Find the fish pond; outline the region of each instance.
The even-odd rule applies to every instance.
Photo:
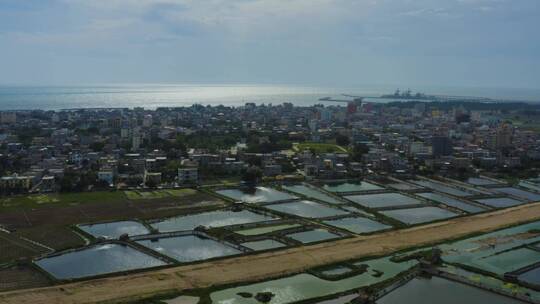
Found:
[[[246,236],[260,235],[270,233],[287,229],[302,227],[302,225],[300,224],[282,224],[280,225],[275,225],[252,228],[240,230],[235,231],[235,233]]]
[[[324,221],[325,224],[347,230],[354,233],[360,234],[365,233],[369,233],[373,232],[392,228],[392,226],[386,225],[370,219],[361,217],[349,217],[347,218],[343,218],[334,220],[330,220]]]
[[[524,199],[528,201],[540,201],[540,194],[535,193],[516,188],[510,187],[504,187],[500,188],[493,188],[492,190],[509,195],[511,195],[517,197],[521,199]]]
[[[266,250],[279,248],[286,247],[287,245],[275,240],[271,239],[268,239],[264,240],[256,241],[241,243],[241,245],[245,247],[253,250],[256,251]]]
[[[499,304],[522,304],[523,302],[481,289],[441,278],[437,277],[425,278],[418,277],[413,279],[404,285],[394,290],[376,301],[377,304],[452,304],[458,303],[463,304],[476,304],[480,303]]]
[[[348,182],[332,184],[327,184],[323,185],[323,189],[327,191],[336,193],[351,192],[355,192],[375,190],[380,190],[385,189],[377,185],[367,182],[362,181],[364,182],[352,183]]]
[[[62,280],[90,277],[119,272],[167,265],[167,263],[159,259],[141,252],[129,246],[120,244],[111,243],[105,244],[95,245],[84,249],[44,258],[36,261],[34,263],[57,279]]]
[[[316,229],[312,230],[289,234],[286,236],[304,244],[317,242],[341,238],[341,236],[337,234],[332,233],[324,229]]]
[[[402,194],[396,193],[379,193],[377,194],[370,194],[360,195],[344,196],[349,200],[368,208],[379,208],[401,206],[408,206],[422,204],[422,201]]]
[[[540,286],[540,266],[536,268],[532,269],[523,273],[518,276],[518,280],[526,283],[538,286]]]
[[[237,189],[231,189],[219,190],[215,192],[219,194],[235,200],[250,203],[267,203],[281,201],[286,200],[295,199],[296,197],[287,193],[283,192],[267,187],[257,187],[252,191],[244,191]]]
[[[399,183],[391,183],[386,185],[386,186],[396,190],[404,191],[409,190],[423,189],[419,186],[405,183],[401,183],[397,182]]]
[[[448,262],[453,263],[457,263],[477,268],[497,274],[501,275],[509,271],[513,271],[540,261],[540,252],[525,248],[511,250],[524,245],[533,244],[540,241],[540,234],[535,232],[540,229],[540,222],[535,222],[490,233],[440,246],[443,253],[443,259]]]
[[[261,304],[254,298],[257,294],[265,292],[273,294],[268,304],[284,304],[308,300],[349,291],[384,281],[394,277],[400,273],[409,269],[415,265],[415,261],[399,263],[393,263],[386,258],[362,262],[367,266],[367,271],[361,274],[335,281],[325,280],[313,275],[305,273],[279,279],[230,288],[213,292],[209,295],[213,304]]]
[[[338,199],[320,191],[311,187],[304,185],[292,185],[288,186],[283,186],[283,188],[291,192],[292,192],[305,196],[309,198],[316,199],[327,203],[334,204],[343,204],[344,202]]]
[[[438,203],[444,204],[464,211],[470,213],[477,213],[482,212],[488,210],[487,208],[483,208],[475,205],[469,204],[460,200],[444,195],[436,193],[419,193],[415,194],[426,199],[432,200]]]
[[[204,238],[194,235],[184,235],[186,236],[167,237],[156,239],[139,240],[137,243],[176,260],[180,262],[189,262],[233,255],[242,253],[241,251],[231,246],[219,242],[212,239]]]
[[[448,186],[442,183],[437,182],[428,180],[412,180],[414,181],[409,181],[422,186],[429,189],[448,194],[459,197],[463,197],[472,195],[475,193],[470,193],[456,188],[451,186]]]
[[[102,237],[108,239],[116,239],[125,234],[132,236],[142,235],[151,233],[145,226],[141,223],[134,221],[120,221],[116,222],[102,223],[94,224],[90,224],[78,225],[77,227],[87,233],[97,238]]]
[[[539,184],[528,181],[520,181],[518,185],[524,188],[526,188],[533,191],[540,192],[540,185],[537,185]]]
[[[457,216],[459,215],[448,210],[436,207],[419,207],[421,208],[399,209],[393,210],[379,211],[384,215],[395,219],[406,224],[417,224],[440,220]]]
[[[471,177],[466,180],[466,183],[476,186],[482,186],[495,185],[502,184],[501,182],[492,180],[486,178],[476,177]]]
[[[305,200],[292,202],[269,205],[265,206],[265,208],[284,213],[298,216],[308,218],[320,218],[336,216],[350,214],[347,212],[336,208],[330,207],[316,202]]]
[[[503,208],[515,206],[519,205],[524,204],[524,202],[514,199],[506,197],[502,197],[504,198],[493,198],[477,199],[476,201],[483,204],[496,208]]]
[[[234,225],[268,221],[276,219],[272,217],[256,213],[246,210],[236,212],[228,210],[217,210],[219,211],[214,211],[195,214],[170,218],[151,224],[151,226],[162,232],[185,231],[192,230],[198,226],[213,227],[220,227]]]
[[[481,258],[477,258],[470,263],[471,266],[502,276],[507,272],[511,272],[538,262],[540,262],[540,252],[530,249],[525,248],[515,249],[516,250],[507,251]]]

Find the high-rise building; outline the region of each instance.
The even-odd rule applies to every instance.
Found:
[[[453,149],[451,141],[447,136],[435,136],[433,137],[432,138],[432,153],[434,157],[447,156],[452,155]]]
[[[347,113],[349,114],[353,114],[357,112],[357,106],[355,102],[351,101],[352,102],[348,102],[347,107]]]
[[[17,119],[17,116],[15,112],[1,112],[0,115],[0,123],[3,124],[15,124]]]
[[[495,141],[495,145],[497,149],[507,148],[512,146],[512,138],[513,132],[512,127],[510,124],[504,123],[498,129],[496,135]]]
[[[141,136],[138,128],[134,128],[133,130],[132,137],[132,151],[136,151],[139,150],[141,143]]]
[[[144,116],[143,121],[143,127],[147,128],[151,127],[153,122],[153,118],[151,114],[148,114]]]

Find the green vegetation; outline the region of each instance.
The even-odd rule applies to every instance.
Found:
[[[0,256],[0,264],[14,260],[21,257],[28,256],[33,256],[45,253],[46,250],[43,248],[21,239],[14,235],[0,232],[0,252],[2,253]]]
[[[124,193],[128,199],[133,200],[147,200],[167,198],[174,197],[185,197],[191,195],[195,195],[197,192],[197,190],[191,189],[171,189],[167,190],[143,191],[124,191]]]
[[[140,199],[135,202],[127,197],[136,195],[142,197],[137,191],[132,191],[125,194],[121,191],[113,192],[94,192],[47,194],[24,196],[17,196],[0,199],[0,223],[4,228],[9,229],[13,233],[0,235],[0,263],[13,261],[18,258],[29,258],[34,257],[44,252],[46,248],[26,241],[24,238],[40,243],[57,251],[85,246],[85,239],[72,230],[72,226],[83,223],[90,223],[137,219],[142,220],[164,218],[213,208],[217,205],[221,205],[225,202],[212,195],[193,189],[172,189],[149,192],[145,192],[146,197],[162,197],[165,199]]]
[[[205,180],[203,183],[203,186],[212,185],[222,185],[226,187],[235,186],[241,181],[241,177],[237,176],[233,176],[235,177],[219,178]]]
[[[323,153],[348,153],[347,149],[341,146],[335,144],[321,143],[317,143],[305,142],[303,143],[293,144],[293,149],[296,151],[300,151],[309,150],[314,152],[318,154]]]
[[[363,144],[355,144],[352,150],[351,156],[351,160],[358,162],[362,161],[362,159],[363,155],[368,153],[369,152],[369,148],[367,145]]]
[[[57,206],[62,205],[73,205],[99,202],[106,203],[110,203],[122,200],[124,199],[121,192],[112,192],[103,191],[99,192],[64,193],[44,194],[21,196],[16,196],[1,198],[0,201],[0,210],[18,208],[36,208],[42,206],[53,205]]]
[[[527,130],[535,132],[540,132],[540,124],[538,121],[538,116],[522,116],[516,115],[516,116],[509,119],[508,119],[513,125],[518,127],[524,130]]]

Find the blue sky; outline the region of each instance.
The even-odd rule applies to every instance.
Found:
[[[401,84],[399,85],[540,88],[540,6],[538,0],[6,0],[0,0],[0,84],[59,84],[191,82],[263,83],[327,85]]]

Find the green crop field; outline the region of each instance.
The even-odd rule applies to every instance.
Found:
[[[184,197],[197,194],[197,190],[187,188],[189,189],[173,189],[165,190],[143,191],[124,191],[126,197],[131,200],[144,200],[161,199],[165,198]]]
[[[0,210],[23,208],[34,209],[32,208],[47,207],[53,205],[57,206],[64,205],[69,205],[101,202],[104,203],[112,203],[124,200],[124,196],[119,192],[108,192],[105,191],[101,192],[90,192],[72,193],[44,194],[21,196],[17,196],[2,198],[0,200]]]

